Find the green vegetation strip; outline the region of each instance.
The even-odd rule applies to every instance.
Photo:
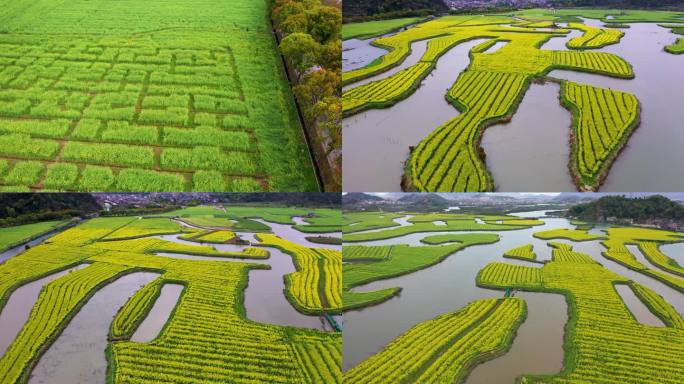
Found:
[[[374,281],[386,279],[403,275],[437,264],[453,253],[472,245],[496,243],[500,237],[496,234],[469,234],[465,235],[453,235],[450,241],[455,241],[459,243],[440,246],[428,246],[412,247],[407,245],[375,246],[366,247],[362,246],[342,247],[345,256],[343,260],[347,263],[342,266],[342,295],[345,310],[373,305],[389,299],[400,292],[401,288],[391,288],[370,292],[360,292],[352,291],[352,288],[361,286]]]
[[[519,259],[527,261],[536,261],[536,255],[533,251],[533,244],[529,244],[516,248],[512,249],[503,254],[504,257],[509,258]]]
[[[31,224],[29,224],[12,227],[0,228],[0,252],[4,251],[30,241],[59,228],[68,223],[61,221],[47,221]]]

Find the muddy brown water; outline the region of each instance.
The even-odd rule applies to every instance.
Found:
[[[521,217],[540,217],[546,224],[528,229],[496,232],[500,235],[500,241],[493,244],[472,246],[451,255],[437,265],[400,277],[378,281],[356,288],[359,292],[394,287],[403,287],[401,294],[379,305],[344,313],[343,349],[344,353],[343,368],[346,371],[379,351],[397,337],[418,323],[431,319],[441,314],[456,311],[474,300],[491,297],[503,297],[502,291],[479,288],[475,285],[475,277],[478,271],[491,262],[500,261],[519,265],[540,266],[526,261],[502,258],[504,251],[527,244],[533,244],[538,260],[550,260],[551,248],[542,240],[532,237],[533,232],[561,228],[576,228],[565,219],[543,217],[543,211],[516,213]],[[562,368],[564,327],[567,320],[567,305],[563,296],[558,294],[518,292],[516,295],[526,300],[529,312],[526,320],[521,326],[509,352],[474,368],[466,383],[513,383],[520,374],[538,374],[559,372]],[[680,293],[653,279],[630,270],[603,257],[600,253],[605,250],[598,241],[578,242],[555,240],[572,245],[576,251],[589,254],[605,267],[649,287],[659,293],[681,313],[684,308],[684,299]],[[414,246],[424,245],[419,239],[428,236],[441,233],[474,233],[470,232],[440,232],[412,234],[392,239],[348,244],[369,245],[408,244]],[[651,321],[641,307],[642,303],[638,299],[624,295],[626,304],[642,322]]]
[[[159,276],[159,274],[144,272],[136,272],[122,276],[96,292],[81,309],[40,359],[30,375],[29,384],[83,384],[102,383],[106,381],[107,360],[105,354],[108,342],[108,333],[114,317],[118,311],[135,292]]]

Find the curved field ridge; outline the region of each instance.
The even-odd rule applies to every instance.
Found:
[[[651,289],[638,283],[631,281],[630,285],[637,297],[658,317],[664,322],[667,326],[684,330],[684,321],[674,307],[654,291]]]
[[[572,39],[567,42],[566,46],[571,49],[597,49],[612,44],[617,44],[624,35],[624,32],[614,29],[603,29],[579,23],[568,23],[568,28],[580,30],[584,32],[583,35]]]
[[[297,309],[305,313],[338,312],[342,306],[342,252],[338,250],[305,247],[283,239],[273,234],[259,234],[255,237],[260,241],[259,246],[270,246],[275,247],[292,256],[297,271],[286,276],[286,288],[288,298]]]
[[[526,267],[501,263],[491,263],[481,270],[477,278],[478,285],[488,288],[505,289],[517,289],[564,294],[569,307],[569,319],[565,329],[565,359],[561,373],[545,375],[523,375],[518,381],[523,384],[540,383],[578,383],[611,384],[616,382],[633,384],[655,382],[663,384],[675,384],[684,382],[684,330],[671,327],[652,327],[637,322],[615,289],[613,284],[628,283],[627,279],[603,267],[589,256],[574,252],[567,245],[556,249],[552,252],[552,260],[540,268]],[[519,275],[539,273],[538,279],[508,279],[509,270],[517,270]]]
[[[681,268],[668,257],[657,250],[657,246],[646,244],[642,247],[640,243],[660,243],[679,242],[684,240],[681,233],[645,228],[607,228],[608,238],[601,243],[608,249],[602,253],[605,257],[621,264],[626,267],[661,281],[679,291],[684,293],[684,277],[677,277],[672,275],[681,275]],[[653,269],[639,261],[629,250],[626,246],[627,244],[639,245],[645,257],[660,269]],[[665,274],[663,271],[671,272]]]
[[[639,123],[639,103],[635,96],[626,92],[563,81],[561,93],[561,102],[573,113],[573,141],[571,169],[580,189],[585,190],[595,190],[606,175],[608,169],[621,149],[626,143],[629,136]]]
[[[407,166],[406,188],[422,191],[484,191],[493,189],[493,182],[476,148],[483,128],[497,121],[510,118],[528,87],[531,78],[543,75],[552,69],[561,68],[601,73],[617,77],[633,77],[631,66],[619,57],[601,52],[570,52],[541,50],[536,48],[549,38],[549,34],[522,33],[494,53],[472,53],[472,62],[468,70],[461,74],[446,97],[463,112],[434,131],[419,144],[410,156]]]
[[[371,384],[390,383],[459,383],[463,381],[471,369],[480,362],[491,359],[503,353],[510,347],[514,333],[526,316],[526,306],[523,300],[515,298],[487,299],[475,301],[454,313],[445,314],[431,320],[418,324],[396,339],[381,351],[345,373],[343,379],[345,383]]]
[[[517,220],[513,217],[502,217],[517,224],[507,224],[508,220],[503,220],[501,224],[483,223],[477,223],[472,215],[464,215],[452,214],[450,215],[439,216],[429,215],[435,217],[442,217],[424,221],[418,216],[408,219],[413,224],[371,232],[349,233],[343,231],[343,242],[356,242],[380,240],[403,236],[416,233],[427,232],[471,231],[489,231],[512,230],[528,228],[538,224],[533,220]],[[438,220],[444,220],[447,225],[438,225],[432,222]],[[481,217],[488,220],[486,215]]]
[[[159,297],[163,281],[159,278],[154,281],[147,284],[133,295],[119,311],[112,322],[111,329],[111,333],[110,337],[113,339],[126,339],[131,337],[139,325],[144,319],[146,314],[150,311],[156,299]]]
[[[66,222],[60,221],[48,221],[38,223],[16,226],[12,227],[0,228],[0,252],[1,252],[32,240],[57,229],[67,224]]]
[[[121,265],[102,263],[95,263],[94,265],[70,273],[50,283],[43,288],[27,322],[22,330],[7,350],[0,361],[0,382],[7,383],[14,383],[25,379],[29,373],[26,367],[37,362],[36,355],[45,349],[46,344],[57,336],[59,331],[65,327],[68,321],[85,302],[101,286],[125,273],[129,273],[133,271],[132,267]]]
[[[588,241],[600,239],[604,239],[605,236],[590,234],[586,230],[561,228],[562,229],[557,229],[535,232],[533,235],[534,237],[546,240],[551,239],[566,239],[574,241]]]

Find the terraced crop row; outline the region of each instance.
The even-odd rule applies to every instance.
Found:
[[[541,273],[541,278],[534,284],[530,281],[513,281],[504,274],[492,272],[501,268],[501,263],[488,264],[478,275],[478,285],[489,288],[506,289],[520,289],[564,294],[569,307],[569,316],[565,334],[565,344],[566,351],[562,371],[556,374],[536,375],[523,375],[519,382],[524,384],[558,382],[589,382],[599,384],[656,382],[666,384],[680,383],[684,378],[684,362],[679,358],[684,352],[684,332],[680,329],[669,327],[662,328],[644,325],[636,321],[612,285],[629,283],[627,279],[605,268],[588,256],[578,257],[571,262],[563,262],[568,249],[558,248],[553,251],[551,262],[546,262],[542,268],[522,267],[516,266],[519,273]]]
[[[111,241],[99,242],[93,245],[92,248],[117,251],[128,251],[148,254],[161,253],[171,253],[232,258],[253,258],[264,259],[269,257],[269,251],[259,248],[245,248],[240,252],[236,252],[218,251],[212,247],[188,245],[156,238],[141,238],[121,241]]]
[[[684,277],[684,269],[673,259],[662,253],[659,248],[659,244],[654,242],[639,242],[639,248],[645,257],[647,259],[652,263],[665,271]]]
[[[112,322],[111,329],[111,335],[114,339],[121,338],[129,338],[135,331],[137,327],[149,310],[160,293],[162,285],[162,279],[158,279],[153,282],[146,285],[134,294],[119,311]]]
[[[629,135],[639,122],[639,103],[635,96],[625,92],[569,82],[563,82],[561,101],[573,112],[574,141],[573,146],[573,170],[583,183],[592,189],[597,188],[606,170],[612,163],[620,149],[626,142]]]
[[[120,228],[106,236],[103,240],[118,240],[158,235],[173,234],[181,231],[181,226],[177,222],[164,218],[152,218],[144,219],[140,218],[132,221],[124,227]]]
[[[342,287],[341,273],[342,255],[340,251],[324,249],[309,248],[283,239],[273,234],[258,234],[257,239],[261,242],[257,245],[275,247],[292,256],[297,272],[286,275],[286,286],[288,297],[296,308],[306,313],[317,313],[333,311],[337,311],[342,307],[340,298]]]
[[[376,261],[385,259],[389,257],[392,246],[343,246],[343,261]]]
[[[392,105],[408,94],[408,92],[416,87],[418,82],[425,76],[431,67],[431,63],[420,62],[399,72],[392,76],[354,88],[349,91],[343,93],[343,113],[352,113],[367,108],[379,108],[388,107]]]
[[[584,32],[582,36],[571,39],[566,44],[567,47],[573,49],[595,49],[603,47],[607,45],[619,43],[620,39],[624,36],[624,32],[614,29],[607,29],[599,28],[579,23],[568,23],[568,28],[577,29]]]
[[[526,85],[525,75],[474,71],[467,71],[462,74],[449,92],[449,97],[463,107],[465,112],[438,128],[419,144],[413,152],[409,164],[414,189],[425,191],[482,191],[491,189],[492,180],[476,152],[475,144],[481,133],[480,129],[485,121],[504,116],[514,104],[516,99]]]
[[[213,231],[209,233],[197,237],[194,239],[201,242],[216,243],[224,243],[236,237],[235,233],[231,231],[220,230],[218,231]]]
[[[420,83],[435,67],[437,59],[454,46],[479,35],[494,34],[487,31],[476,28],[462,30],[458,33],[432,39],[428,42],[426,51],[419,62],[391,76],[356,87],[343,93],[343,113],[347,115],[353,114],[369,108],[387,108],[413,93]]]
[[[531,225],[515,225],[479,223],[472,219],[465,220],[452,220],[446,221],[446,225],[438,225],[431,222],[417,222],[411,225],[390,228],[379,231],[356,233],[343,233],[343,242],[355,242],[379,240],[402,236],[414,233],[431,232],[462,231],[486,231],[513,230],[527,228]]]
[[[653,269],[648,266],[641,263],[629,250],[625,245],[630,244],[637,245],[642,242],[677,242],[682,240],[681,233],[645,228],[610,228],[607,230],[608,238],[601,243],[607,248],[603,255],[608,258],[636,271],[659,280],[677,290],[684,293],[684,278],[676,277],[669,273]],[[660,267],[657,261],[653,263]],[[647,257],[653,257],[652,253]]]
[[[606,237],[599,235],[589,234],[587,230],[560,228],[550,230],[535,232],[533,235],[534,237],[546,240],[551,239],[566,239],[574,241],[588,241],[600,239],[604,239]]]
[[[684,320],[674,307],[654,291],[647,287],[635,282],[631,282],[630,285],[636,295],[653,311],[655,315],[659,317],[667,326],[684,330]]]
[[[536,255],[533,251],[533,244],[529,244],[516,248],[512,249],[504,253],[503,257],[511,258],[515,258],[528,261],[536,261]]]
[[[497,281],[508,286],[512,286],[531,287],[536,286],[541,283],[542,277],[541,268],[535,268],[498,262],[490,264],[484,269],[479,272],[476,279],[486,281]]]
[[[344,375],[344,383],[392,383],[408,382],[435,383],[458,382],[463,379],[477,362],[490,359],[503,352],[511,342],[513,333],[524,318],[526,309],[524,301],[516,298],[488,299],[475,301],[456,312],[442,315],[434,319],[418,324],[396,339],[381,351],[348,371]]]

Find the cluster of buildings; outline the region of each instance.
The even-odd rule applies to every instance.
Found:
[[[494,8],[514,8],[539,7],[546,7],[551,6],[551,0],[444,0],[444,1],[450,9],[459,10],[480,10]]]

